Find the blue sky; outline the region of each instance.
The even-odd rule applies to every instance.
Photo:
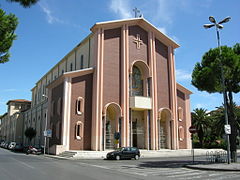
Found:
[[[203,54],[211,48],[215,48],[217,44],[216,39],[216,33],[214,29],[204,29],[202,25],[208,23],[208,17],[213,16],[219,21],[228,16],[232,17],[231,21],[226,24],[221,32],[221,41],[222,45],[233,46],[235,43],[240,42],[240,12],[239,10],[240,4],[239,0],[172,0],[91,0],[86,1],[74,0],[40,0],[39,3],[29,8],[25,9],[15,3],[10,3],[4,0],[0,2],[1,8],[8,13],[14,13],[19,19],[19,24],[16,32],[18,36],[11,49],[11,59],[8,63],[0,64],[0,75],[1,79],[0,88],[0,114],[5,113],[7,109],[6,102],[11,99],[27,99],[31,100],[31,90],[39,79],[75,46],[85,37],[90,33],[90,27],[97,22],[129,18],[134,17],[133,7],[137,7],[147,20],[182,46],[175,51],[176,71],[177,82],[186,87],[194,93],[191,96],[191,109],[202,107],[211,110],[222,104],[222,95],[218,94],[210,94],[199,91],[191,85],[191,73],[196,62],[200,61]],[[240,105],[240,95],[235,95],[235,102]]]

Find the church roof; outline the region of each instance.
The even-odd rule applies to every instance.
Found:
[[[31,101],[23,99],[17,99],[13,100],[9,100],[7,103],[7,105],[12,102],[19,102],[26,103],[28,103],[26,102],[31,103]]]
[[[174,49],[180,47],[180,45],[178,44],[173,40],[165,34],[163,33],[157,28],[145,19],[143,18],[134,18],[130,19],[127,19],[110,21],[100,22],[96,23],[91,29],[92,32],[95,32],[98,28],[102,28],[106,29],[114,27],[120,27],[125,24],[132,25],[138,25],[150,31],[153,31],[155,34],[156,38],[170,46],[172,46]]]
[[[178,89],[186,94],[191,95],[189,94],[194,94],[192,92],[183,86],[178,83],[177,84],[177,89]]]

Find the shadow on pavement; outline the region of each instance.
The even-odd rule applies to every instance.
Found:
[[[193,163],[194,162],[187,160],[189,161],[151,161],[141,162],[143,163],[139,164],[139,167],[150,168],[180,168],[186,165],[195,164],[209,164],[208,162],[204,161],[196,161]]]

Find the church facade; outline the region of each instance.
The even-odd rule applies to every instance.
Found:
[[[175,61],[174,50],[180,46],[161,32],[143,18],[135,18],[124,20],[96,23],[91,29],[91,33],[64,57],[38,81],[32,89],[32,100],[25,109],[21,109],[10,117],[4,116],[4,122],[1,126],[1,139],[9,141],[15,141],[9,128],[10,124],[16,122],[21,122],[21,142],[26,147],[29,143],[23,132],[29,127],[36,129],[36,134],[31,143],[38,147],[45,146],[48,152],[55,154],[71,150],[85,150],[100,151],[127,146],[132,146],[149,150],[174,149],[191,149],[191,139],[188,130],[191,124],[190,107],[190,96],[191,92],[176,82],[175,75]],[[50,132],[47,138],[45,132]]]
[[[52,70],[51,81],[48,82],[48,76],[43,77],[44,86],[47,90],[48,101],[47,120],[47,128],[52,130],[52,136],[50,139],[50,152],[57,154],[67,150],[90,150],[99,151],[126,146],[133,146],[142,149],[156,150],[165,149],[187,149],[191,147],[190,133],[187,131],[191,124],[190,109],[190,96],[191,92],[176,82],[175,75],[175,65],[174,50],[180,46],[157,29],[143,18],[135,18],[133,19],[96,23],[91,29],[92,33],[69,53],[66,57],[55,66],[57,74],[53,80],[55,70]],[[68,59],[67,56],[72,57],[72,61]]]

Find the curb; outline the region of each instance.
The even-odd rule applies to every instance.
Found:
[[[192,169],[204,170],[211,171],[239,171],[240,173],[240,169],[233,169],[219,168],[204,167],[193,165],[186,165],[182,166],[190,169]]]

